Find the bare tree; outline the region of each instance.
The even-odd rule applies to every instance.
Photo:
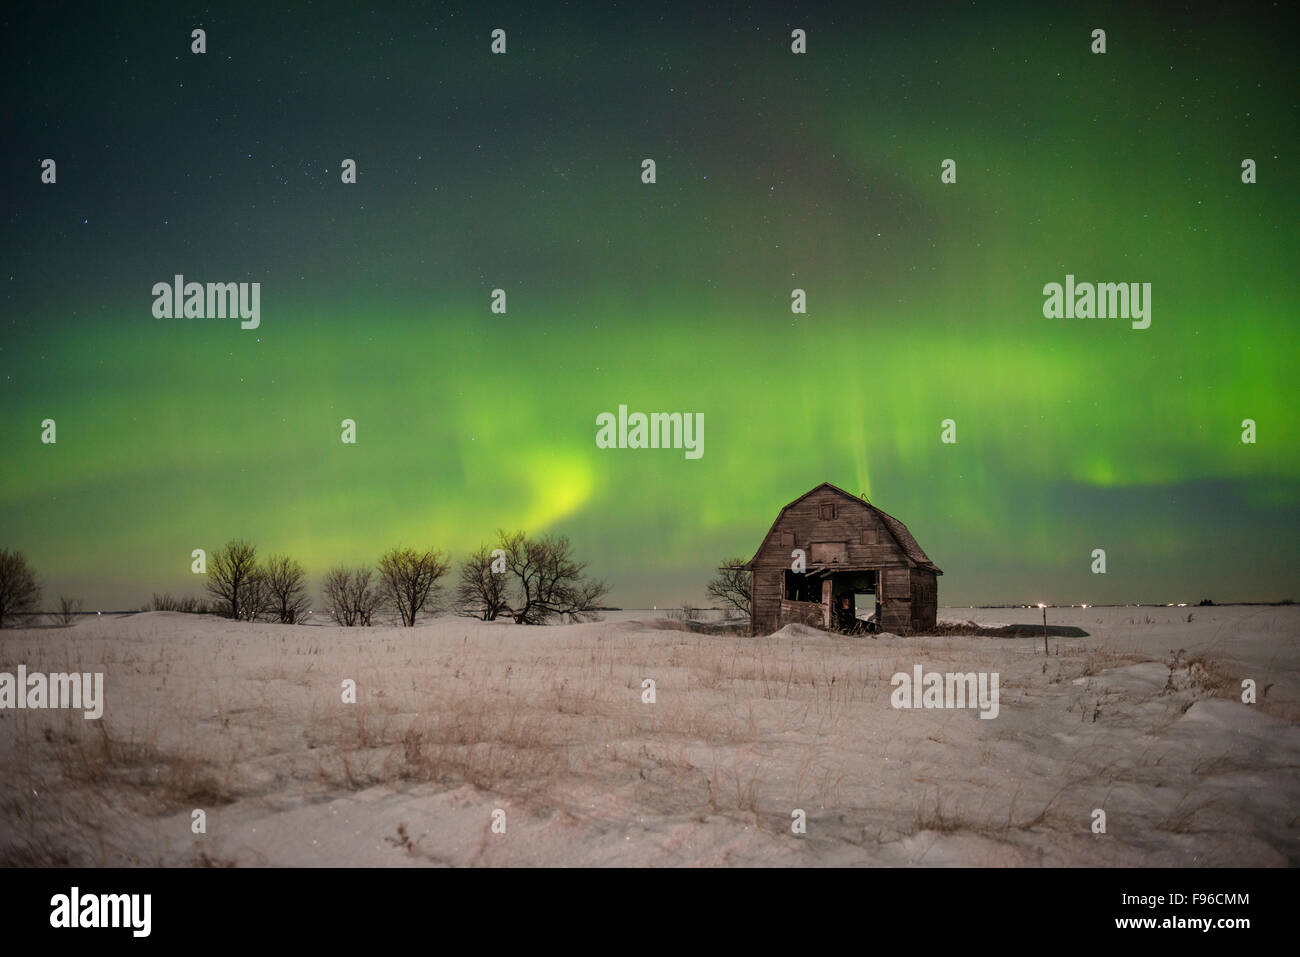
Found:
[[[353,573],[351,588],[351,599],[358,626],[370,627],[372,623],[372,616],[381,603],[382,595],[374,579],[375,575],[374,570],[368,567],[358,567]]]
[[[240,589],[239,608],[239,618],[250,622],[271,617],[274,606],[274,596],[267,570],[259,565],[244,580]]]
[[[747,561],[742,557],[723,559],[717,574],[706,586],[706,593],[712,598],[746,616],[751,614],[751,599],[750,572],[742,567]]]
[[[172,611],[185,613],[221,615],[226,613],[219,602],[213,601],[208,601],[192,596],[187,596],[176,598],[167,593],[154,593],[150,602],[138,610],[143,612],[156,611]]]
[[[31,612],[40,600],[41,586],[22,552],[0,549],[0,628],[5,627],[6,623]]]
[[[355,626],[355,612],[349,599],[350,586],[352,577],[351,572],[346,567],[338,566],[327,571],[322,588],[324,602],[328,612],[337,624],[347,627]]]
[[[307,595],[305,571],[300,563],[286,555],[272,555],[267,558],[263,571],[271,599],[269,614],[277,622],[290,624],[301,623],[307,615],[310,605]]]
[[[468,558],[460,570],[456,591],[455,606],[458,613],[467,617],[476,617],[484,621],[493,621],[507,609],[507,579],[503,555],[495,559],[486,546],[482,546]]]
[[[339,565],[326,573],[323,590],[326,606],[331,616],[339,624],[347,627],[371,625],[371,616],[379,603],[381,593],[372,586],[373,570],[366,567],[350,569]]]
[[[558,616],[567,616],[574,621],[584,621],[595,617],[598,603],[609,589],[603,581],[592,580],[585,577],[586,564],[572,558],[570,544],[567,538],[547,536],[530,540],[523,531],[507,534],[503,530],[500,534],[500,547],[505,553],[505,566],[512,583],[511,603],[503,610],[512,616],[516,624],[543,624]]]
[[[56,619],[62,624],[66,626],[72,624],[76,615],[80,613],[82,607],[82,603],[80,599],[71,599],[60,595]]]
[[[704,614],[704,610],[687,601],[682,604],[679,609],[671,609],[667,611],[667,617],[671,619],[690,622],[703,620]]]
[[[379,587],[385,603],[398,617],[404,626],[413,627],[418,616],[429,604],[439,581],[448,571],[450,564],[446,556],[433,550],[420,551],[410,548],[393,548],[379,559]]]
[[[256,547],[243,540],[233,540],[214,552],[209,560],[207,590],[221,604],[225,605],[225,614],[234,619],[249,618],[244,609],[244,602],[254,596],[249,595],[250,582],[257,574]]]

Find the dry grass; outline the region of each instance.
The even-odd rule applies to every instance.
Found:
[[[194,808],[264,805],[271,809],[375,789],[474,788],[525,813],[556,814],[581,823],[588,813],[573,797],[576,782],[588,782],[625,806],[696,821],[728,819],[775,837],[788,835],[793,808],[805,808],[812,824],[885,841],[921,831],[1005,835],[1043,828],[1086,826],[1069,801],[1099,780],[1135,780],[1145,773],[1144,758],[1116,765],[1106,749],[1079,749],[1080,767],[1062,778],[1059,764],[1020,751],[1029,732],[1002,732],[998,721],[961,725],[957,716],[895,712],[889,707],[890,677],[919,663],[943,670],[1017,669],[1003,675],[1003,714],[1036,702],[1073,734],[1104,722],[1123,698],[1092,682],[1149,657],[1133,652],[1058,641],[1053,656],[1034,660],[1022,642],[962,642],[965,633],[873,642],[817,634],[739,640],[664,629],[653,631],[594,625],[556,640],[528,640],[548,630],[478,629],[472,637],[377,631],[360,636],[328,630],[242,628],[206,647],[199,669],[165,643],[113,641],[102,646],[26,647],[29,669],[110,671],[116,693],[166,705],[108,711],[99,722],[61,711],[0,715],[0,755],[8,773],[0,781],[0,865],[155,864],[169,859],[165,848],[140,843],[141,821],[171,829]],[[1212,656],[1201,653],[1172,660],[1168,722],[1201,697],[1229,697],[1240,684]],[[402,826],[387,841],[396,853],[439,864],[425,837]],[[221,867],[256,861],[197,841],[188,862]],[[1174,809],[1163,817],[1169,832],[1184,833],[1199,812]],[[1235,766],[1201,760],[1195,770],[1201,776],[1235,773]],[[342,704],[338,688],[345,677],[357,682],[357,702]],[[642,704],[642,679],[656,681],[656,704]],[[903,803],[878,787],[885,779],[911,798]],[[14,650],[0,643],[0,663],[16,659]],[[965,768],[956,779],[940,769]]]
[[[880,668],[847,659],[839,661],[770,640],[746,644],[686,633],[665,633],[666,655],[656,656],[657,704],[640,702],[644,646],[617,633],[597,643],[582,657],[548,654],[500,665],[465,654],[445,654],[420,662],[393,640],[358,649],[351,672],[360,690],[356,705],[335,704],[331,693],[319,694],[306,718],[287,722],[277,700],[333,684],[315,660],[332,654],[315,634],[300,643],[278,635],[279,653],[241,668],[239,654],[222,648],[213,657],[229,661],[231,674],[178,681],[168,668],[166,647],[146,656],[118,647],[106,648],[100,668],[126,667],[143,676],[168,677],[173,712],[142,726],[120,727],[112,710],[96,722],[65,712],[28,713],[5,729],[11,774],[0,790],[5,818],[3,861],[13,864],[109,863],[122,855],[111,846],[46,852],[49,830],[67,826],[77,808],[117,808],[81,821],[75,830],[108,835],[120,813],[154,820],[294,789],[306,797],[387,785],[470,786],[530,805],[545,802],[560,782],[573,777],[636,774],[634,790],[718,813],[784,820],[789,812],[765,810],[763,783],[769,765],[763,726],[813,736],[836,729],[848,710],[880,695],[888,677]],[[823,755],[804,762],[796,790],[800,801],[834,804],[842,776]],[[653,750],[626,748],[623,743],[650,736]],[[710,767],[687,754],[707,747]],[[203,866],[225,866],[226,861],[196,855]],[[404,688],[393,689],[393,673],[404,674]],[[23,798],[56,793],[59,802]]]

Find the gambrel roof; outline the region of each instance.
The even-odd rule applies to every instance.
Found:
[[[824,489],[828,489],[839,494],[859,506],[870,510],[876,514],[907,557],[911,565],[928,569],[938,575],[944,574],[928,557],[903,523],[879,509],[864,499],[853,495],[828,482],[823,482],[783,507],[763,540],[764,544],[772,532],[777,527],[788,510],[810,496]],[[752,568],[754,559],[752,559],[742,568]]]

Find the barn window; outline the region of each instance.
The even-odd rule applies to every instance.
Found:
[[[781,531],[781,545],[784,547],[792,547],[795,543],[795,537],[793,531]]]
[[[879,544],[879,537],[876,529],[872,528],[862,529],[861,536],[861,543],[865,545],[874,545]]]
[[[810,557],[813,564],[847,564],[847,542],[833,542],[831,543],[812,543]]]
[[[835,517],[835,503],[824,503],[820,505],[820,518],[823,520],[833,520]]]

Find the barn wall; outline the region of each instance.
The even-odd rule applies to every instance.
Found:
[[[918,631],[933,630],[937,623],[937,576],[927,569],[914,568],[911,575],[912,587],[912,629]]]
[[[884,600],[882,609],[881,624],[883,630],[898,633],[910,630],[912,618],[911,601],[912,597],[910,576],[908,567],[884,569]]]
[[[751,620],[751,632],[756,635],[769,634],[779,629],[778,621],[783,583],[783,573],[788,564],[775,568],[770,566],[756,567],[752,575]]]

